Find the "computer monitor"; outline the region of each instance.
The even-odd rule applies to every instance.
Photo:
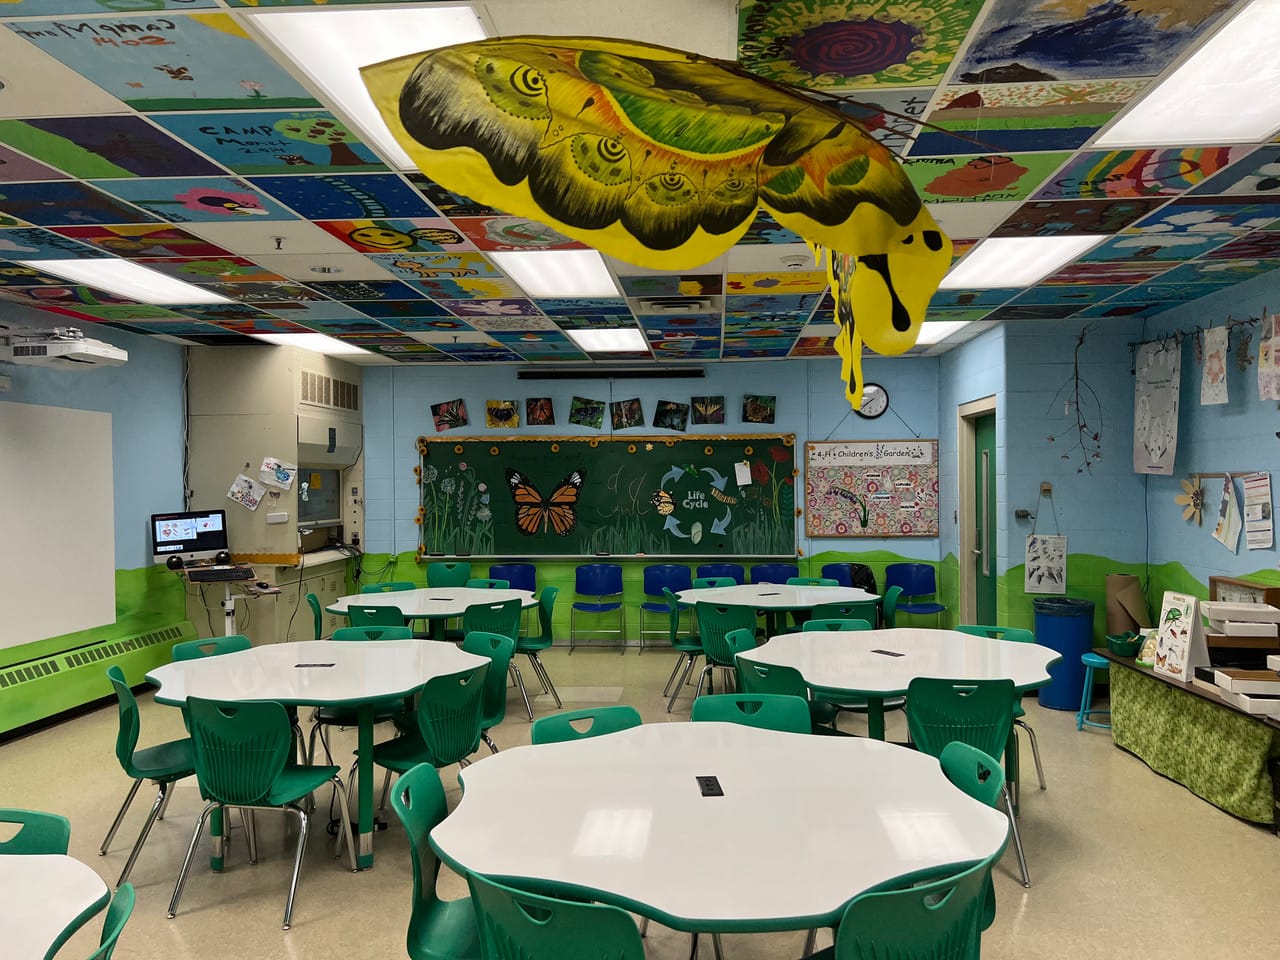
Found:
[[[165,563],[171,556],[180,556],[184,562],[214,559],[219,552],[228,550],[226,518],[225,510],[210,510],[156,514],[151,516],[151,538],[154,563]]]

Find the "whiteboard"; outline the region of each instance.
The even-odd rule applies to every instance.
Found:
[[[0,648],[11,647],[115,622],[115,535],[111,414],[0,401],[0,539],[0,593],[5,599],[0,627]]]

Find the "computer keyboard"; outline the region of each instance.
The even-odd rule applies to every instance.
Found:
[[[247,580],[255,579],[256,575],[252,567],[242,566],[212,566],[210,567],[192,567],[185,570],[188,579],[193,582],[217,582]]]

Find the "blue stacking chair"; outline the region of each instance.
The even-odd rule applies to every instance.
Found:
[[[751,583],[763,583],[786,584],[788,580],[800,576],[797,564],[777,563],[754,564],[750,569]]]
[[[625,608],[622,602],[623,585],[621,565],[612,563],[594,563],[577,566],[575,578],[575,594],[579,597],[592,597],[592,600],[575,600],[571,605],[570,654],[573,650],[576,642],[576,617],[580,613],[598,616],[617,611],[619,627],[615,630],[596,629],[596,633],[616,633],[620,639],[620,652],[625,652]]]
[[[656,599],[643,601],[639,607],[639,618],[640,650],[642,654],[645,645],[644,640],[646,632],[660,634],[669,640],[670,635],[669,608],[663,591],[664,587],[674,593],[692,588],[692,574],[687,566],[676,564],[653,564],[645,566],[643,574],[643,587],[645,596]],[[646,613],[655,614],[661,616],[661,627],[646,631],[644,626]]]
[[[839,585],[850,588],[853,586],[850,566],[848,563],[829,563],[821,567],[820,575],[824,578],[835,579]]]
[[[720,578],[730,578],[738,585],[745,583],[745,571],[742,565],[734,563],[712,563],[700,565],[696,568],[696,578],[703,578],[715,577]]]
[[[885,567],[885,589],[897,586],[901,588],[901,596],[896,605],[897,614],[908,613],[914,615],[937,615],[940,623],[940,614],[946,610],[946,606],[936,601],[937,588],[935,567],[925,563],[895,563]]]
[[[535,564],[527,562],[513,562],[504,564],[490,565],[488,577],[506,580],[512,589],[537,593],[536,570]],[[525,632],[529,632],[533,607],[524,611],[524,624]]]

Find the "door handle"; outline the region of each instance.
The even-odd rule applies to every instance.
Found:
[[[982,548],[976,547],[972,549],[973,556],[982,556],[983,552]]]

